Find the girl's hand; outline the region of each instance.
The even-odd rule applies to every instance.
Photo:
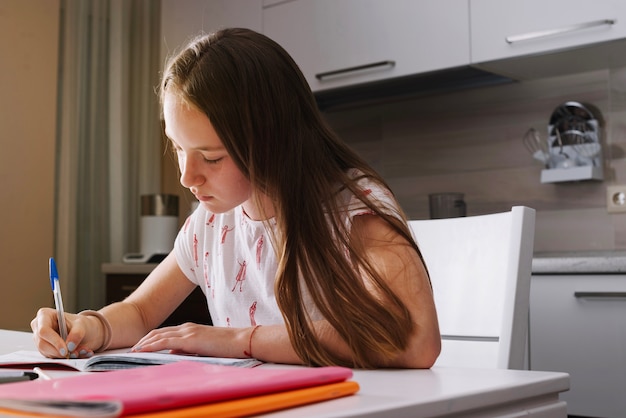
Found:
[[[42,355],[51,358],[81,358],[90,357],[94,354],[89,342],[85,337],[90,327],[90,318],[74,314],[65,314],[68,331],[67,341],[63,341],[59,334],[59,329],[56,309],[46,308],[42,308],[37,312],[37,316],[31,321],[31,328],[34,334],[34,338],[35,344]]]
[[[166,350],[177,353],[195,354],[205,356],[237,358],[246,357],[243,351],[247,350],[248,338],[251,328],[233,328],[217,327],[192,323],[186,323],[181,325],[156,329],[151,331],[145,336],[132,348],[131,352],[152,352]]]

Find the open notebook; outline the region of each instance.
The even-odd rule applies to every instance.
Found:
[[[255,367],[263,362],[250,358],[237,359],[233,358],[223,358],[153,352],[132,353],[118,350],[97,354],[88,359],[56,359],[46,358],[38,352],[22,350],[0,356],[0,367],[9,367],[14,368],[39,366],[43,368],[47,367],[68,368],[80,371],[106,371],[132,368],[140,366],[159,365],[182,361],[195,361],[203,363],[242,367]]]
[[[160,411],[194,412],[184,408],[217,406],[220,402],[237,400],[242,401],[247,400],[245,407],[250,408],[252,399],[262,395],[283,394],[282,405],[275,402],[275,409],[351,394],[358,390],[358,384],[352,382],[347,385],[331,387],[326,385],[344,382],[352,376],[352,370],[342,367],[244,368],[183,361],[164,365],[115,371],[107,373],[92,373],[51,380],[38,380],[0,385],[0,409],[81,417],[112,417]],[[315,394],[293,392],[291,398],[288,392],[306,388],[320,388]],[[255,407],[263,407],[264,401]]]

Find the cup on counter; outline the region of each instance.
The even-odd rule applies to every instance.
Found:
[[[464,193],[448,192],[446,193],[439,193],[429,194],[429,199],[430,219],[438,219],[460,217],[466,217],[466,204],[464,200]]]

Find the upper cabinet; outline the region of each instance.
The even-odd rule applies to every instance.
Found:
[[[244,0],[162,0],[162,57],[166,57],[196,34],[230,26],[247,27],[264,33],[282,45],[292,56],[303,72],[321,107],[333,106],[345,101],[367,101],[379,96],[383,97],[485,85],[513,79],[520,80],[557,76],[626,65],[626,0],[570,1],[566,0]]]
[[[469,39],[469,10],[467,0],[295,0],[284,2],[265,0],[263,10],[263,32],[283,46],[292,56],[301,69],[314,92],[404,76],[469,65],[470,60]]]
[[[470,0],[471,32],[472,62],[480,62],[531,54],[542,53],[607,41],[626,37],[626,0],[604,0],[571,2],[571,0]]]
[[[471,62],[483,68],[519,78],[530,78],[534,76],[548,76],[581,71],[604,67],[612,64],[624,54],[609,41],[626,39],[626,1],[622,0],[570,1],[572,0],[470,0],[470,10]],[[498,65],[480,65],[489,62],[499,60]],[[523,57],[533,57],[529,60],[515,60]]]

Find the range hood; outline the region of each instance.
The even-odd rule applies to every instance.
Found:
[[[512,82],[511,78],[491,73],[482,69],[466,66],[426,73],[389,79],[351,86],[317,92],[315,96],[319,108],[326,112],[361,106],[376,104],[388,101],[393,101],[472,88],[482,87]]]

